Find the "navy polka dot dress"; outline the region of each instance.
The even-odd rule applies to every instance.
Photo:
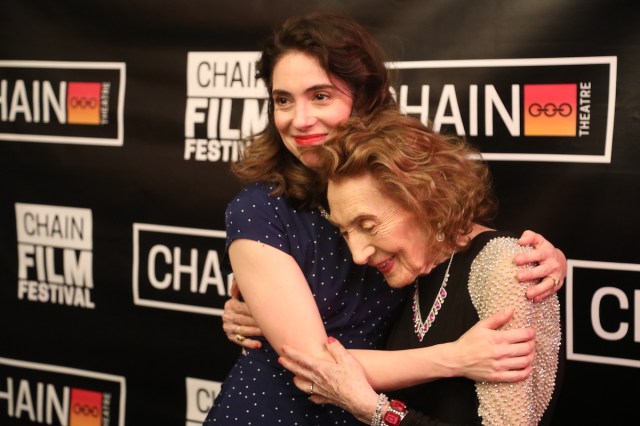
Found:
[[[226,212],[227,247],[236,238],[256,240],[279,249],[291,255],[301,267],[312,290],[328,335],[336,338],[348,348],[373,349],[379,346],[391,320],[407,293],[403,290],[393,290],[386,284],[382,275],[375,270],[353,264],[348,247],[336,228],[315,210],[294,209],[285,198],[270,195],[273,188],[264,184],[252,184],[243,189],[228,206]],[[317,405],[308,401],[308,396],[293,385],[293,375],[277,363],[278,354],[264,339],[263,348],[256,350],[247,350],[239,358],[224,381],[204,424],[209,425],[362,425],[352,415],[333,405]]]

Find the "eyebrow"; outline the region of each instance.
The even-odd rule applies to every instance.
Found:
[[[336,90],[340,91],[340,89],[334,85],[330,84],[317,84],[319,85],[315,85],[311,86],[304,91],[305,93],[312,92],[320,90]],[[273,95],[289,95],[292,94],[288,91],[280,89],[273,89],[272,92]]]

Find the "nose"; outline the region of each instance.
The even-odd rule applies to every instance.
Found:
[[[294,127],[300,129],[304,129],[312,126],[315,122],[315,117],[309,105],[303,102],[298,102],[295,107],[295,111],[292,123]]]
[[[348,246],[351,252],[354,263],[361,265],[367,264],[368,260],[375,252],[375,247],[369,243],[368,239],[355,233],[350,235],[347,241]]]

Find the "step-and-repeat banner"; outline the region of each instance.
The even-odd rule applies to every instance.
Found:
[[[440,129],[464,135],[480,148],[490,162],[501,203],[498,227],[519,232],[528,228],[543,234],[568,256],[568,277],[561,293],[566,369],[553,424],[631,424],[640,422],[636,391],[640,378],[640,161],[639,125],[640,15],[630,1],[388,1],[318,2],[256,1],[187,1],[38,2],[1,0],[0,15],[0,425],[200,425],[239,349],[227,341],[221,327],[221,314],[231,281],[220,269],[224,245],[224,207],[240,186],[228,169],[243,151],[242,138],[265,126],[265,86],[254,75],[261,39],[286,17],[324,7],[348,13],[368,27],[389,52],[398,83],[393,89],[403,109]]]

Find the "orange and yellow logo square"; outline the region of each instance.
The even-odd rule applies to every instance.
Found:
[[[70,411],[69,426],[101,426],[103,403],[103,394],[100,392],[91,391],[82,389],[72,388],[71,391],[71,398]]]
[[[67,123],[72,124],[86,124],[95,125],[100,124],[100,105],[101,83],[95,82],[69,82],[67,90]]]
[[[529,84],[524,86],[524,136],[576,136],[577,128],[577,84]]]

